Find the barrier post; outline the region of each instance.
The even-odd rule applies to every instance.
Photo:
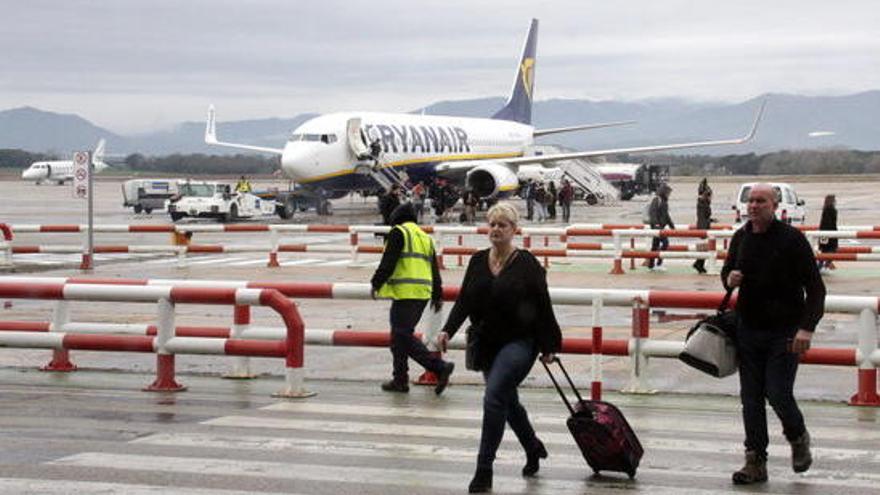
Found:
[[[83,235],[81,263],[79,269],[84,271],[93,270],[93,261],[92,254],[89,250],[88,233],[83,231]]]
[[[187,268],[187,259],[186,255],[188,250],[187,244],[182,246],[177,246],[177,257],[178,255],[177,264],[177,268]]]
[[[624,273],[622,266],[622,247],[620,235],[619,231],[612,231],[613,240],[614,256],[613,267],[609,274],[616,275],[623,275]]]
[[[635,270],[636,268],[636,261],[635,257],[631,257],[633,258],[630,258],[630,270]],[[631,250],[635,251],[636,244],[635,243],[635,238],[631,236],[630,241],[630,246]]]
[[[247,305],[242,305],[236,304],[233,309],[234,315],[233,325],[231,331],[230,339],[240,339],[251,323],[251,307]],[[253,379],[258,376],[251,371],[250,362],[250,358],[246,356],[236,356],[232,371],[223,375],[223,378],[232,379]]]
[[[717,240],[712,234],[707,231],[708,240],[707,241],[707,250],[711,255],[708,259],[707,273],[714,274],[718,273],[717,268]]]
[[[12,246],[13,234],[11,229],[6,223],[0,223],[0,231],[2,231],[3,235],[0,239],[0,267],[12,266]]]
[[[278,231],[274,229],[270,229],[270,246],[269,259],[267,265],[268,268],[276,268],[280,266],[278,260],[279,236]]]
[[[69,360],[69,350],[65,349],[53,349],[53,353],[51,361],[39,369],[43,371],[71,372],[78,368]],[[69,323],[69,302],[64,300],[58,300],[53,310],[52,324],[50,328],[50,332],[62,332],[65,324]]]
[[[549,258],[548,256],[544,256],[544,261],[543,265],[545,269],[549,268]],[[547,248],[549,247],[549,236],[545,235],[544,238],[544,247]]]
[[[600,296],[592,300],[593,321],[592,332],[592,372],[591,395],[592,400],[601,400],[602,382],[602,338],[603,332],[601,314],[603,306],[603,300]]]
[[[175,304],[165,297],[157,302],[158,315],[157,322],[157,334],[154,345],[157,356],[157,377],[153,383],[142,390],[147,391],[172,392],[185,391],[186,387],[175,381],[175,356],[167,351],[165,347],[167,343],[174,335],[175,330],[174,313]]]
[[[457,245],[460,247],[464,246],[463,245],[463,235],[459,233],[457,240]],[[457,258],[458,266],[461,267],[463,266],[463,257],[460,253]]]
[[[350,226],[350,235],[349,242],[351,247],[352,255],[352,262],[358,262],[358,252],[359,236],[358,231],[354,228]]]
[[[880,397],[877,390],[877,379],[878,371],[870,357],[878,346],[877,323],[877,313],[867,308],[861,312],[859,320],[859,330],[857,356],[859,360],[858,365],[858,392],[851,397],[849,404],[856,406],[871,406],[876,407],[880,406]]]
[[[632,319],[632,336],[629,347],[629,352],[631,359],[631,375],[629,383],[622,391],[626,393],[643,394],[652,394],[657,392],[649,387],[647,376],[647,369],[648,359],[642,352],[642,339],[649,338],[649,326],[650,308],[639,296],[633,300]]]

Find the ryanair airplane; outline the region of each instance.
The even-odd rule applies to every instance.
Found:
[[[744,138],[531,156],[525,154],[537,136],[627,124],[620,122],[536,130],[530,123],[534,89],[538,20],[532,19],[511,94],[505,106],[488,119],[425,115],[364,112],[333,113],[311,119],[294,130],[284,148],[279,149],[224,142],[217,140],[213,105],[209,109],[205,138],[205,143],[281,155],[281,168],[284,174],[308,189],[321,193],[322,197],[340,197],[353,190],[375,190],[382,185],[376,169],[404,172],[413,183],[441,176],[462,183],[483,198],[502,197],[516,191],[519,183],[516,171],[523,165],[553,166],[556,161],[614,154],[738,144],[744,143],[753,137],[763,109],[763,103],[749,132]]]

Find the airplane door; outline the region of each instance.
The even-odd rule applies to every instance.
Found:
[[[369,149],[367,145],[364,141],[363,134],[361,131],[361,118],[350,118],[347,123],[347,128],[346,135],[349,148],[356,157],[360,156],[369,155]]]

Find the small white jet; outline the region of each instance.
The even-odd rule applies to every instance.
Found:
[[[32,163],[29,167],[22,172],[22,180],[34,181],[38,185],[45,181],[50,182],[55,182],[59,185],[63,185],[67,181],[72,181],[74,166],[72,160],[61,160],[57,161],[41,161]],[[105,141],[102,137],[99,141],[93,153],[92,158],[95,172],[99,172],[109,167],[104,161]]]
[[[376,171],[391,170],[397,173],[404,172],[411,182],[430,181],[439,176],[457,181],[484,198],[505,196],[515,191],[519,184],[517,173],[521,165],[553,166],[559,161],[621,153],[630,153],[700,147],[741,144],[753,137],[764,108],[762,103],[750,132],[743,138],[578,152],[525,156],[536,137],[550,134],[627,124],[620,122],[536,130],[531,124],[538,20],[532,19],[511,94],[505,106],[490,118],[477,118],[391,113],[359,112],[332,113],[308,120],[294,131],[283,149],[247,145],[219,141],[216,133],[214,107],[209,107],[205,137],[205,143],[281,155],[281,169],[283,173],[306,188],[320,193],[321,197],[339,197],[351,191],[377,190],[381,184]]]

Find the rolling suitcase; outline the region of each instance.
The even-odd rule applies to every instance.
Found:
[[[643,454],[643,449],[636,435],[619,409],[611,403],[595,400],[583,400],[560,360],[555,359],[578,400],[577,404],[572,406],[547,364],[542,362],[558,392],[571,413],[566,422],[567,426],[586,461],[596,474],[602,471],[614,471],[626,473],[631,479],[635,477],[636,471]]]

